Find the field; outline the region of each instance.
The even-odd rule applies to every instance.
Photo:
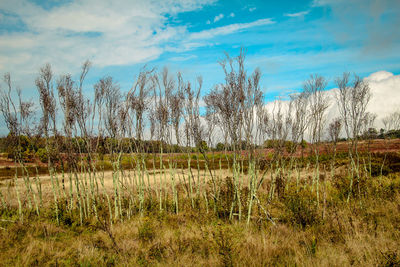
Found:
[[[212,177],[200,157],[198,166],[193,153],[194,163],[192,171],[192,195],[187,194],[190,187],[187,179],[191,174],[186,164],[172,173],[170,168],[149,170],[144,177],[142,193],[140,189],[140,170],[127,168],[120,172],[120,183],[128,189],[120,191],[122,199],[122,214],[110,220],[105,196],[109,196],[113,214],[114,210],[115,170],[98,171],[95,177],[89,178],[89,172],[81,172],[78,177],[84,190],[92,188],[83,182],[99,182],[92,187],[98,196],[94,205],[88,204],[85,219],[79,219],[79,201],[75,196],[73,202],[69,201],[69,191],[76,195],[75,184],[70,187],[68,174],[57,173],[53,179],[47,174],[39,175],[42,205],[35,211],[31,192],[27,192],[26,179],[22,177],[16,178],[4,176],[0,183],[0,189],[5,203],[1,210],[0,229],[0,263],[5,266],[94,266],[128,266],[163,266],[167,265],[182,266],[285,266],[289,265],[324,266],[356,265],[361,266],[395,266],[400,264],[400,184],[398,139],[387,141],[385,148],[379,140],[371,142],[370,151],[374,164],[380,164],[386,158],[386,169],[391,170],[383,174],[375,173],[371,176],[365,176],[354,184],[352,197],[348,201],[349,185],[346,169],[349,159],[345,156],[337,157],[333,173],[327,170],[330,160],[321,158],[320,191],[319,197],[312,185],[314,173],[312,156],[298,157],[298,169],[292,171],[286,170],[284,184],[279,185],[275,172],[267,168],[263,172],[266,178],[256,195],[260,205],[255,204],[248,224],[245,216],[239,221],[237,208],[233,219],[229,219],[229,212],[234,195],[233,170],[221,167],[230,165],[227,160],[211,170],[220,187],[218,211],[212,203]],[[247,215],[250,177],[248,171],[243,171],[241,178],[242,213]],[[53,183],[56,179],[59,184],[57,195],[57,213],[54,207]],[[180,154],[164,155],[166,167],[169,158],[188,160]],[[273,180],[277,186],[275,198],[270,196]],[[18,212],[17,192],[24,208]],[[261,150],[267,161],[270,150]],[[221,158],[211,154],[206,154],[210,160]],[[32,192],[38,192],[34,182],[32,181]],[[178,199],[179,211],[175,207],[175,195]],[[147,195],[140,205],[140,194]],[[82,200],[93,201],[82,196]],[[338,151],[338,155],[346,150]],[[346,144],[338,145],[344,148]]]
[[[361,141],[359,145],[359,151],[374,153],[387,153],[400,151],[400,139],[391,139],[387,140],[375,139],[368,142]],[[20,168],[20,164],[9,158],[5,155],[0,154],[0,181],[14,177],[16,168]],[[36,175],[36,167],[39,175],[44,175],[50,173],[46,163],[41,162],[38,158],[36,158],[24,164],[26,168],[31,175]],[[187,161],[188,155],[185,153],[169,153],[163,155],[163,161],[166,166],[168,162],[168,158],[173,158],[178,163],[179,167],[187,168]],[[219,160],[221,157],[224,170],[228,167],[228,161],[223,152],[208,153],[208,159],[216,159],[212,162],[216,165],[211,168],[218,168]],[[313,154],[312,148],[300,149],[302,148],[297,148],[296,152],[286,153],[285,156],[297,157],[308,156]],[[121,164],[123,168],[128,170],[133,168],[135,160],[128,154],[122,156],[122,160]],[[266,159],[270,159],[274,152],[274,148],[265,148],[263,149],[257,149],[255,153]],[[205,168],[205,164],[203,155],[199,155],[191,154],[193,161],[191,164],[193,168],[197,168],[197,157],[199,157],[199,162],[201,170]],[[348,150],[348,142],[337,142],[336,153],[346,153]],[[112,171],[111,159],[107,158],[98,163],[98,167],[102,167],[105,170]],[[146,164],[147,168],[152,168],[152,157],[156,156],[155,165],[159,167],[159,154],[155,155],[147,156]],[[320,153],[327,155],[331,153],[330,143],[319,145]],[[241,156],[246,156],[247,152],[245,150],[240,152]],[[63,160],[68,161],[64,154]],[[226,152],[228,155],[233,153]]]

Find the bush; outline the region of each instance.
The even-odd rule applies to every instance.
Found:
[[[333,185],[337,190],[338,195],[336,196],[343,200],[347,199],[349,195],[357,198],[362,196],[365,191],[363,190],[358,191],[359,187],[361,189],[366,188],[366,183],[368,182],[367,177],[363,176],[365,175],[360,175],[360,176],[359,180],[357,177],[355,172],[354,174],[352,187],[351,184],[351,177],[347,176],[336,176],[333,181]]]
[[[43,163],[47,163],[48,161],[48,157],[46,149],[42,148],[40,148],[36,153],[36,154],[41,162]]]
[[[290,153],[294,152],[297,147],[297,144],[293,142],[289,141],[286,141],[285,143],[285,147],[286,151]]]
[[[22,157],[24,162],[32,162],[34,158],[34,154],[35,155],[29,148],[22,153]]]
[[[298,193],[291,193],[293,194],[288,193],[284,200],[283,199],[286,209],[286,214],[284,217],[284,221],[291,223],[294,225],[298,225],[303,229],[309,226],[319,223],[320,220],[315,200],[311,193],[305,190],[302,190]]]
[[[308,144],[305,140],[302,140],[300,144],[303,149],[306,148],[307,148]]]
[[[216,146],[215,150],[218,151],[224,151],[225,147],[226,146],[222,143],[218,143]]]

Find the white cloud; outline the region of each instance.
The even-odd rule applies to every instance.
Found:
[[[48,62],[52,63],[55,72],[76,72],[84,60],[89,59],[98,67],[106,66],[142,63],[156,58],[164,52],[169,43],[178,42],[184,36],[188,34],[186,26],[172,26],[168,24],[167,15],[174,16],[179,13],[198,9],[216,0],[167,0],[163,1],[151,0],[122,0],[118,1],[76,0],[47,10],[27,0],[15,0],[12,4],[5,1],[0,1],[0,10],[12,16],[3,16],[1,21],[18,18],[26,27],[25,31],[11,32],[3,32],[0,36],[0,50],[1,54],[0,73],[8,71],[12,73],[14,77],[21,77],[16,83],[26,80],[26,74],[35,75],[39,67]]]
[[[378,71],[364,78],[364,80],[368,82],[370,87],[370,91],[372,95],[366,110],[377,115],[374,126],[378,129],[383,127],[382,119],[386,116],[398,110],[400,106],[400,75],[395,75],[392,73],[385,71]],[[335,118],[340,117],[339,110],[336,101],[337,87],[326,91],[327,96],[330,102],[330,105],[326,112],[326,126]],[[266,109],[272,112],[274,103],[270,102],[265,105]],[[283,99],[282,104],[283,109],[287,111],[288,101]]]
[[[376,72],[365,78],[365,80],[369,82],[372,94],[372,98],[369,105],[369,111],[377,114],[377,127],[383,127],[381,119],[400,108],[400,75],[393,75],[392,73],[385,71]]]
[[[290,17],[302,17],[308,14],[310,12],[308,11],[301,11],[303,12],[291,13],[286,13],[285,16]]]
[[[224,18],[224,13],[223,15],[222,13],[214,17],[214,23],[217,22],[223,18]]]
[[[377,115],[374,125],[378,130],[383,127],[382,119],[386,116],[398,110],[400,106],[400,75],[395,75],[392,73],[385,71],[378,71],[364,78],[364,80],[368,82],[370,87],[370,91],[372,95],[367,107],[367,111]],[[336,102],[335,95],[338,88],[334,88],[326,92],[329,94],[331,101],[331,105],[327,112],[327,118],[328,124],[332,119],[340,116]]]
[[[195,55],[183,55],[181,56],[173,57],[168,60],[178,62],[186,61],[188,60],[197,58],[197,56]]]
[[[213,22],[215,23],[223,19],[226,16],[222,13],[220,13],[220,14],[214,17]],[[235,14],[232,12],[231,12],[228,17],[232,17],[231,18],[235,17]],[[207,20],[207,24],[211,24],[211,21],[209,20]]]
[[[275,23],[274,21],[268,18],[264,19],[260,19],[253,22],[247,23],[237,23],[215,28],[208,30],[204,30],[200,32],[192,33],[190,37],[190,39],[208,39],[221,35],[225,35],[240,31],[246,29],[258,26],[266,25]]]
[[[392,73],[385,71],[379,71],[375,72],[364,78],[364,81],[368,82],[370,87],[371,97],[369,104],[368,102],[367,111],[377,115],[374,126],[378,129],[383,127],[382,119],[386,116],[398,110],[400,106],[400,75],[395,75]],[[336,96],[337,88],[333,88],[335,89],[328,90],[327,93],[330,99],[331,104],[327,112],[327,122],[329,123],[333,119],[340,116],[336,102]]]

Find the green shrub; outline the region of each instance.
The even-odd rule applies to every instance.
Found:
[[[43,163],[47,163],[48,161],[48,157],[46,149],[42,148],[40,148],[36,153],[36,154],[41,162]]]
[[[35,155],[33,151],[32,151],[28,148],[26,148],[28,149],[23,152],[22,153],[22,157],[25,163],[26,162],[32,162],[33,158],[34,160],[34,155]]]
[[[215,150],[218,151],[224,151],[225,149],[225,145],[222,143],[218,143],[216,146]]]
[[[297,192],[289,193],[285,196],[283,201],[285,205],[286,209],[286,213],[284,216],[283,220],[292,224],[297,225],[304,229],[308,226],[314,225],[319,223],[320,219],[317,208],[316,201],[313,195],[309,191],[305,190],[301,190],[300,192],[296,193]]]

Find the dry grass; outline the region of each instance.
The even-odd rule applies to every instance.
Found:
[[[35,265],[46,266],[57,265],[116,265],[120,266],[133,265],[215,266],[219,265],[234,266],[285,266],[289,265],[314,266],[346,266],[350,265],[365,266],[394,266],[399,263],[399,228],[382,226],[372,234],[361,217],[353,216],[350,209],[342,213],[352,220],[344,219],[335,223],[312,227],[302,230],[281,223],[276,226],[264,225],[259,229],[253,226],[247,228],[241,223],[229,224],[213,219],[199,218],[194,214],[155,216],[142,218],[136,217],[124,223],[116,224],[112,230],[119,248],[117,252],[106,234],[100,230],[90,229],[73,229],[63,226],[58,227],[48,221],[21,225],[17,223],[9,226],[1,231],[1,259],[3,264],[28,266]],[[336,233],[336,238],[332,238],[329,232],[338,230],[340,223],[345,230]],[[145,239],[138,231],[147,231],[153,238]],[[396,219],[384,217],[385,220]]]
[[[363,266],[400,266],[400,178],[397,174],[369,181],[365,185],[365,197],[355,198],[348,203],[340,198],[340,188],[329,182],[327,186],[328,194],[324,214],[322,202],[318,209],[314,204],[315,194],[306,188],[297,193],[290,184],[284,198],[273,200],[268,206],[277,225],[272,224],[268,221],[255,218],[249,226],[242,222],[235,221],[231,222],[217,216],[201,207],[196,211],[183,205],[179,214],[149,209],[142,217],[138,214],[123,222],[114,223],[110,231],[114,244],[107,231],[98,226],[95,220],[86,222],[83,226],[74,223],[66,225],[65,220],[59,225],[55,223],[52,208],[43,208],[41,218],[26,210],[24,223],[18,222],[17,209],[2,210],[0,225],[0,262],[6,266],[95,266],[217,266],[346,266],[350,265]],[[303,202],[307,198],[312,202]],[[188,202],[182,197],[181,202]],[[300,219],[306,220],[304,225]]]
[[[12,206],[17,206],[16,188],[18,189],[22,198],[22,202],[26,202],[26,187],[23,178],[19,178],[16,180],[12,178],[1,180],[0,183],[0,191],[5,197],[7,203]],[[161,179],[163,188],[170,193],[172,181],[169,169],[165,169],[163,174],[159,169],[149,171],[149,180],[145,174],[144,180],[146,189],[149,186],[153,191],[160,187],[160,179]],[[44,204],[45,203],[51,204],[53,197],[51,179],[49,175],[42,175],[38,177],[40,178]],[[104,188],[109,195],[113,192],[113,171],[96,172],[96,178],[98,182],[100,192],[103,192],[103,187],[100,181],[104,174]],[[137,186],[138,174],[133,170],[128,169],[118,175],[122,176],[127,186],[134,190]],[[177,169],[175,176],[175,180],[176,184],[184,184],[185,180],[187,185],[188,174],[190,173],[188,169],[182,170]],[[233,174],[229,170],[223,169],[214,171],[212,172],[218,177],[216,178],[222,180]],[[202,187],[204,187],[204,184],[210,182],[211,176],[208,172],[201,171],[199,180]],[[67,195],[71,187],[67,172],[64,176],[64,184]],[[79,173],[78,177],[80,181],[89,180],[89,173]],[[62,186],[62,176],[59,172],[56,177],[59,181],[61,188]],[[196,176],[193,183],[197,183],[197,170],[192,170],[192,174]],[[31,182],[35,192],[36,192],[35,182],[32,180],[36,177],[31,177]],[[73,176],[72,187],[75,191],[75,176]],[[247,176],[244,176],[244,182],[247,182]]]

